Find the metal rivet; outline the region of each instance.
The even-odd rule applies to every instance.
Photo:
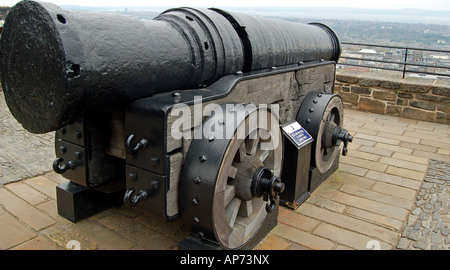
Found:
[[[317,97],[320,97],[318,98],[322,97],[322,94],[317,94]]]
[[[60,146],[59,149],[60,153],[66,153],[67,152],[67,148],[64,146]]]
[[[198,232],[198,234],[200,237],[204,237],[204,233],[202,232]]]
[[[82,135],[80,131],[75,131],[74,134],[74,138],[76,139],[80,139]]]
[[[137,174],[133,172],[129,172],[131,173],[128,173],[128,179],[133,182],[137,181]]]
[[[151,188],[154,190],[158,189],[159,186],[159,182],[156,180],[152,180],[151,184]]]
[[[208,138],[209,143],[210,142],[215,140],[215,136],[214,135],[210,135]]]
[[[195,184],[200,184],[202,181],[202,179],[198,176],[193,179],[193,180]]]
[[[75,158],[79,160],[82,158],[82,153],[77,151],[76,153],[75,151]]]
[[[309,119],[307,119],[306,122],[308,124],[312,121]]]
[[[201,220],[197,217],[194,217],[194,221],[197,223],[201,222],[199,221]]]
[[[179,97],[182,95],[180,93],[176,92],[172,94],[172,97]]]
[[[301,61],[297,63],[299,64],[297,65],[303,65],[305,63]]]
[[[314,112],[314,110],[315,109],[311,108],[309,110],[310,113]]]
[[[317,100],[313,100],[313,103],[316,104],[319,102]]]
[[[207,158],[205,155],[201,155],[199,159],[200,159],[201,162],[205,162],[207,159]]]
[[[243,75],[243,72],[242,71],[238,71],[234,74],[239,75],[241,75],[239,76]]]
[[[272,69],[270,70],[276,70],[278,68],[274,66],[270,68]]]
[[[219,125],[223,126],[225,123],[226,122],[222,119],[221,119],[218,121]]]
[[[157,157],[153,157],[152,156],[151,161],[152,166],[157,167],[159,164],[159,158]]]
[[[193,198],[192,201],[193,206],[194,205],[198,205],[199,203],[197,199],[198,198]]]

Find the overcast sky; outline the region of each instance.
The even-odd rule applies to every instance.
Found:
[[[359,0],[282,0],[164,0],[160,1],[150,0],[66,0],[48,0],[45,2],[51,2],[60,5],[96,6],[168,6],[172,7],[187,6],[195,7],[232,6],[285,6],[308,7],[343,7],[366,8],[395,9],[412,8],[430,10],[445,10],[450,11],[450,0]],[[0,0],[0,5],[14,6],[19,0]]]

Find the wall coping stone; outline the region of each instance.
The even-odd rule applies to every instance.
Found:
[[[450,81],[425,78],[409,77],[402,79],[401,75],[395,72],[375,72],[371,73],[363,72],[341,70],[336,72],[336,78],[335,91],[340,94],[345,106],[366,111],[383,114],[397,115],[402,117],[425,121],[444,123],[450,124]]]
[[[426,93],[431,90],[433,94],[446,96],[450,97],[450,81],[409,77],[403,79],[399,76],[392,75],[390,76],[385,74],[381,75],[376,73],[363,73],[351,71],[338,71],[336,74],[336,81],[344,83],[357,84],[364,87],[369,87],[380,86],[383,88],[394,90],[410,91],[414,92],[419,91],[422,93]]]

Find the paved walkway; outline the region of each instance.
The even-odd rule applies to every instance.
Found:
[[[277,226],[260,244],[257,249],[299,250],[304,249],[364,249],[371,248],[392,249],[449,249],[449,182],[447,171],[450,160],[450,130],[449,126],[363,112],[346,109],[345,114],[345,127],[351,131],[355,138],[350,147],[348,156],[342,157],[339,170],[319,187],[306,202],[295,211],[281,207]],[[77,247],[84,249],[176,249],[178,242],[184,238],[187,232],[179,220],[168,223],[125,207],[110,209],[74,224],[56,214],[55,187],[66,180],[52,172],[42,173],[49,170],[54,157],[52,134],[38,135],[27,134],[10,116],[0,96],[0,135],[0,249],[62,249]],[[428,173],[429,166],[436,173]]]
[[[3,93],[0,86],[0,185],[2,185],[41,174],[49,170],[49,166],[54,158],[54,132],[38,135],[32,134],[23,129],[21,125],[13,118],[5,102]]]

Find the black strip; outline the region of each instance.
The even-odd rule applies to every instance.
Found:
[[[240,38],[243,47],[244,63],[242,71],[245,72],[250,72],[252,69],[252,58],[253,60],[252,52],[252,48],[250,40],[244,26],[241,26],[232,15],[225,11],[220,9],[215,8],[211,8],[209,9],[218,13],[227,19],[231,24],[237,33]]]

